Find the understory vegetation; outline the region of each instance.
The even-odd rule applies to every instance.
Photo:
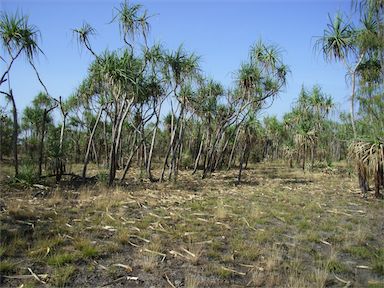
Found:
[[[150,14],[139,4],[124,2],[114,9],[110,25],[116,25],[121,37],[121,47],[116,50],[95,51],[93,43],[99,35],[88,22],[71,30],[79,45],[92,57],[86,76],[73,94],[63,98],[52,95],[35,65],[35,58],[43,53],[39,43],[40,31],[22,14],[0,13],[0,40],[2,44],[0,92],[8,104],[0,109],[0,238],[0,285],[31,287],[46,285],[57,287],[71,286],[188,287],[382,287],[384,283],[383,195],[384,183],[384,4],[382,0],[353,1],[354,23],[341,13],[332,18],[313,48],[329,62],[343,62],[350,90],[349,113],[338,111],[332,95],[319,85],[309,87],[304,84],[290,111],[279,119],[274,116],[259,117],[287,86],[290,70],[284,59],[283,47],[260,40],[251,45],[229,88],[204,75],[199,56],[182,46],[174,50],[152,42],[150,35]],[[24,61],[31,67],[42,90],[23,111],[18,111],[11,78],[14,62]]]
[[[127,176],[130,184],[111,188],[99,183],[78,188],[67,186],[46,189],[34,187],[28,190],[2,186],[1,192],[4,197],[3,210],[1,214],[1,270],[3,285],[10,286],[36,287],[46,283],[52,286],[93,287],[122,285],[126,287],[221,287],[229,286],[274,287],[381,287],[384,279],[384,256],[382,232],[382,203],[372,198],[368,201],[361,197],[354,178],[343,164],[326,171],[319,170],[303,174],[300,168],[288,168],[282,163],[250,165],[244,174],[243,185],[236,185],[237,170],[218,173],[208,180],[182,171],[177,183],[141,183],[132,173]],[[32,276],[28,268],[37,275],[38,279]]]

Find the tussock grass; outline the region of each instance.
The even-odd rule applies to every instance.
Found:
[[[381,202],[371,199],[365,200],[355,193],[354,180],[339,174],[331,175],[315,171],[304,175],[299,169],[286,169],[279,164],[264,163],[249,169],[244,175],[245,185],[234,186],[232,182],[236,171],[220,172],[213,178],[201,180],[198,175],[191,176],[189,171],[181,171],[178,183],[139,183],[134,181],[134,175],[128,175],[130,185],[110,188],[98,183],[94,186],[84,186],[75,191],[65,187],[55,188],[44,197],[37,198],[23,191],[13,191],[4,197],[6,210],[0,214],[1,225],[0,268],[3,275],[14,275],[26,270],[26,266],[39,267],[38,273],[48,273],[49,285],[56,287],[77,285],[83,279],[97,279],[92,285],[99,286],[124,276],[122,267],[113,265],[121,263],[131,266],[133,271],[129,275],[141,277],[144,286],[157,285],[167,287],[167,283],[163,276],[168,275],[172,282],[184,287],[227,287],[231,286],[268,287],[325,287],[331,283],[341,283],[334,275],[347,280],[357,287],[373,286],[384,273],[384,254],[380,224],[384,221]],[[7,286],[18,286],[34,282],[30,280],[17,280],[4,279]],[[355,273],[356,269],[364,269],[362,273]]]

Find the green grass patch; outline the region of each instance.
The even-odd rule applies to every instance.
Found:
[[[59,267],[55,269],[51,279],[50,281],[53,286],[56,287],[63,287],[67,286],[70,282],[72,277],[75,275],[76,271],[76,267],[72,265],[64,265],[66,266]]]
[[[71,253],[67,252],[61,252],[63,253],[58,253],[54,255],[53,255],[47,259],[47,264],[51,266],[55,266],[59,267],[64,265],[67,264],[75,262],[79,257],[78,253],[72,252]]]
[[[3,275],[8,275],[14,273],[16,270],[16,264],[13,263],[8,260],[1,260],[0,263],[0,274]]]
[[[373,258],[374,255],[372,253],[367,247],[363,246],[351,246],[346,249],[346,253],[347,252],[352,255],[356,257],[358,257],[364,259],[368,259]]]
[[[82,258],[90,258],[98,256],[100,253],[99,249],[87,239],[82,239],[75,242],[75,248],[80,251]]]

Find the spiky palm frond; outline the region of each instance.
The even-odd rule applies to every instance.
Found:
[[[5,49],[9,53],[11,57],[17,57],[19,53],[24,53],[27,58],[32,61],[33,59],[39,52],[43,54],[43,53],[39,46],[37,41],[40,33],[36,26],[29,24],[27,16],[21,15],[17,13],[10,15],[4,12],[0,16],[0,36],[2,44]]]
[[[176,85],[181,85],[184,81],[189,80],[197,76],[200,70],[199,64],[200,60],[200,57],[193,53],[189,53],[185,51],[182,45],[180,45],[177,50],[173,52],[166,55],[165,58],[168,68],[168,73]]]
[[[361,164],[365,166],[368,172],[372,175],[377,171],[378,166],[384,166],[384,141],[353,141],[348,148],[348,158],[353,161]]]
[[[132,48],[132,44],[128,41],[134,41],[136,33],[141,33],[145,41],[148,33],[150,29],[149,20],[150,16],[148,14],[146,10],[141,13],[142,5],[138,4],[130,4],[127,0],[126,2],[121,3],[119,8],[115,8],[117,14],[113,18],[111,22],[118,20],[119,24],[120,32],[123,37],[124,42]]]
[[[96,55],[92,49],[91,46],[90,41],[90,37],[95,35],[96,34],[96,30],[89,24],[85,22],[83,22],[82,26],[78,28],[72,29],[72,31],[77,40],[79,45],[84,45],[95,57]]]
[[[329,15],[329,19],[330,23],[327,24],[327,29],[324,30],[323,36],[319,38],[316,42],[315,47],[321,50],[324,56],[327,61],[337,60],[343,60],[347,58],[350,52],[355,50],[354,42],[355,40],[355,32],[352,26],[344,20],[341,14],[336,14],[333,21]]]

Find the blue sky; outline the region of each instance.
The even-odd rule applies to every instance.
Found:
[[[201,66],[205,74],[229,87],[233,82],[233,74],[247,57],[250,46],[260,39],[278,45],[282,48],[284,61],[288,64],[292,72],[289,76],[287,88],[264,113],[280,117],[290,110],[292,102],[296,99],[302,84],[308,87],[318,83],[326,93],[332,95],[340,110],[347,110],[349,90],[345,78],[345,70],[340,63],[326,64],[321,54],[315,52],[313,48],[316,37],[321,35],[328,22],[328,14],[333,15],[338,11],[343,11],[349,14],[351,6],[350,1],[327,0],[265,1],[179,1],[133,1],[142,4],[151,15],[151,41],[162,42],[166,48],[175,49],[181,44],[188,50],[201,56]],[[105,49],[115,49],[123,46],[117,23],[108,24],[112,18],[112,10],[119,5],[120,1],[94,0],[65,1],[1,0],[0,5],[1,11],[12,12],[18,11],[28,15],[30,23],[36,25],[41,32],[41,47],[45,54],[37,59],[37,66],[43,80],[54,97],[66,97],[72,93],[87,73],[87,68],[92,59],[87,51],[79,49],[70,29],[80,26],[85,20],[97,30],[97,35],[92,40],[93,49],[99,52]],[[33,72],[24,59],[19,59],[11,71],[12,88],[20,111],[25,108],[37,93],[42,90]],[[1,98],[1,106],[5,105],[4,98]]]

